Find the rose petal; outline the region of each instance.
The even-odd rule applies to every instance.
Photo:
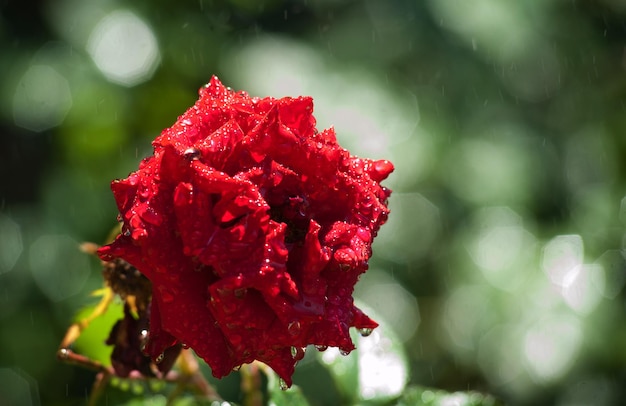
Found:
[[[153,142],[154,154],[141,162],[139,170],[111,185],[123,221],[122,234],[111,244],[98,250],[102,259],[123,258],[150,279],[153,287],[152,313],[147,351],[154,358],[181,342],[189,346],[210,365],[216,377],[227,375],[233,367],[257,359],[271,366],[289,386],[297,359],[291,355],[291,347],[301,348],[310,344],[339,347],[344,353],[354,349],[348,328],[374,328],[378,325],[354,306],[352,292],[360,274],[367,270],[373,240],[389,213],[386,202],[391,192],[380,184],[394,169],[389,161],[356,158],[338,145],[333,128],[316,132],[312,98],[250,98],[246,93],[229,90],[215,77],[201,90],[199,100]]]

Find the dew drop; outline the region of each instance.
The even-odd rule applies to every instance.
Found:
[[[157,357],[156,356],[155,363],[159,364],[160,363],[164,360],[165,356],[164,353],[160,353]]]
[[[149,333],[148,330],[144,329],[139,334],[140,345],[139,343],[139,351],[143,352],[144,353],[146,352],[146,348],[148,344],[148,337]]]
[[[187,149],[183,152],[183,157],[189,161],[196,160],[199,158],[201,153],[198,149],[192,147]]]
[[[359,238],[363,241],[368,242],[370,242],[371,238],[370,231],[363,227],[358,227],[356,233],[358,237]]]
[[[285,391],[289,389],[289,387],[283,378],[279,378],[279,386],[281,390]]]
[[[131,233],[132,232],[128,229],[126,229],[123,231],[123,235],[126,237],[130,237]]]
[[[137,228],[132,232],[131,237],[133,240],[138,241],[146,237],[148,234],[146,230],[142,228]]]
[[[301,329],[301,327],[300,322],[296,320],[297,321],[293,321],[288,324],[288,333],[294,336],[299,334]]]
[[[116,218],[117,221],[121,223],[122,221],[123,223],[123,218],[121,214],[118,213],[117,217]]]
[[[233,366],[232,370],[235,371],[235,372],[240,370],[241,369],[241,365],[238,365],[234,367]]]
[[[70,357],[70,353],[68,349],[64,348],[62,348],[58,350],[57,355],[58,358],[64,360],[68,359]]]
[[[350,354],[350,351],[345,351],[347,350],[340,349],[339,351],[342,356],[346,356]]]
[[[298,347],[292,346],[291,349],[291,353],[292,357],[295,361],[299,361],[303,359],[305,355],[306,349],[307,348],[302,347]]]
[[[324,345],[315,345],[315,347],[318,351],[323,352],[327,350],[328,348],[328,346]]]
[[[161,224],[163,220],[161,215],[155,211],[152,207],[147,207],[145,211],[141,214],[142,219],[146,221],[148,223],[157,226]]]
[[[360,328],[362,329],[358,329],[359,334],[363,337],[367,337],[372,334],[373,329],[371,328]]]

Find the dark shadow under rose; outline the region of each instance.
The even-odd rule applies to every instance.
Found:
[[[169,348],[178,344],[190,347],[209,364],[215,377],[222,377],[241,364],[259,360],[270,366],[289,384],[302,348],[312,344],[320,348],[333,346],[346,353],[354,349],[348,328],[371,329],[378,325],[354,306],[352,292],[360,274],[367,269],[373,239],[388,215],[386,202],[391,191],[379,185],[394,169],[390,162],[356,158],[337,144],[333,128],[318,132],[315,128],[312,98],[253,98],[242,92],[232,92],[215,77],[200,92],[200,100],[153,142],[154,154],[141,162],[139,170],[111,185],[124,225],[118,239],[98,251],[103,261],[122,257],[149,278],[153,288],[149,337],[146,350],[155,361]]]

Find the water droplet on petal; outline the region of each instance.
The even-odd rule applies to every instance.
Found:
[[[200,157],[201,153],[198,149],[192,147],[187,149],[183,152],[183,157],[189,161],[196,160]]]
[[[141,198],[147,199],[150,195],[150,190],[146,188],[141,188],[138,193]]]
[[[145,329],[143,329],[139,335],[139,343],[140,341],[139,347],[139,351],[143,352],[144,354],[146,351],[146,347],[148,344],[148,337],[150,333]]]
[[[241,369],[241,365],[238,365],[234,367],[233,366],[232,370],[235,371],[235,372],[240,370]]]
[[[362,329],[358,329],[359,334],[363,337],[367,337],[372,334],[373,329],[371,328],[360,328]]]
[[[357,230],[356,235],[357,233],[358,238],[365,242],[370,242],[371,240],[371,236],[370,231],[363,227],[358,227]]]
[[[328,346],[324,345],[315,345],[315,347],[318,351],[323,352],[327,350]]]
[[[339,351],[342,356],[346,356],[350,354],[350,351],[345,351],[347,350],[340,349]]]
[[[147,222],[148,223],[157,226],[161,224],[163,220],[162,216],[158,213],[151,207],[147,207],[145,211],[141,214],[141,218]]]
[[[142,239],[146,237],[147,236],[147,232],[145,229],[141,228],[137,228],[132,231],[131,237],[132,239],[137,241]]]
[[[292,346],[291,349],[291,354],[295,361],[299,361],[304,358],[305,352],[306,352],[306,348],[302,347],[298,347]]]
[[[281,390],[285,391],[289,389],[289,387],[283,378],[279,378],[279,386]]]
[[[299,334],[301,329],[301,327],[300,322],[296,320],[297,321],[293,321],[288,324],[288,333],[294,336]]]
[[[155,363],[159,364],[160,363],[163,361],[165,356],[164,353],[160,353],[157,357],[156,356]]]

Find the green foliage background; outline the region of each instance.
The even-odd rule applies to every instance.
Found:
[[[216,73],[226,85],[260,96],[314,95],[319,128],[335,124],[340,142],[357,155],[393,160],[397,168],[388,183],[395,192],[391,200],[392,216],[375,245],[371,269],[357,287],[357,297],[379,313],[406,353],[412,387],[399,405],[434,399],[437,393],[419,387],[490,393],[510,404],[616,404],[624,397],[626,356],[624,228],[626,219],[626,8],[620,0],[579,1],[413,0],[250,0],[170,2],[162,1],[69,0],[20,2],[8,0],[0,4],[0,388],[0,404],[82,404],[94,378],[90,372],[57,363],[53,355],[76,311],[94,302],[88,293],[102,286],[97,262],[76,250],[80,241],[103,242],[115,221],[116,209],[108,186],[111,179],[126,176],[150,150],[150,141],[197,99],[197,89]],[[124,85],[107,78],[90,53],[98,24],[123,10],[154,36],[158,54],[138,68],[140,74]],[[340,400],[339,388],[324,390],[335,378],[312,361],[300,365],[294,379],[312,405]],[[227,399],[238,401],[238,378],[235,374],[216,385]],[[122,33],[132,45],[139,34],[130,30]],[[130,55],[109,53],[110,62]],[[139,41],[138,54],[151,44]],[[125,49],[119,37],[114,49]]]

